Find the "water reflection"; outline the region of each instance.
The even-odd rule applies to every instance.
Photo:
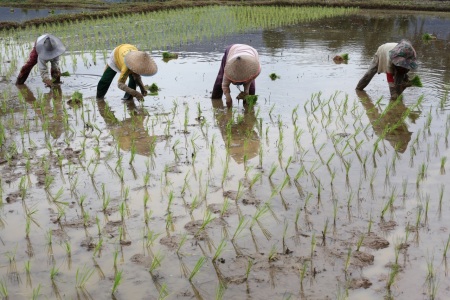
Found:
[[[1,22],[23,22],[29,20],[48,17],[48,16],[60,14],[78,13],[83,11],[79,9],[56,9],[58,10],[50,9],[36,9],[18,8],[4,7],[0,7],[0,18]]]
[[[40,97],[36,98],[33,93],[28,86],[24,84],[25,85],[17,85],[19,93],[32,108],[41,121],[43,127],[47,127],[49,133],[54,139],[58,139],[61,135],[64,130],[63,118],[64,114],[63,111],[62,94],[62,90],[60,85],[56,85],[50,89],[49,93],[45,93]]]
[[[254,129],[257,124],[254,107],[245,106],[242,114],[237,112],[236,110],[228,109],[224,106],[222,99],[212,99],[212,105],[215,110],[214,115],[216,123],[220,130],[223,139],[226,145],[229,145],[229,155],[239,164],[258,155],[260,144],[260,139],[257,132]]]
[[[120,148],[125,151],[131,151],[134,146],[135,153],[145,156],[149,156],[152,152],[152,148],[155,142],[159,141],[158,136],[151,136],[144,123],[148,118],[148,112],[144,109],[136,106],[134,101],[126,101],[127,109],[130,117],[121,121],[116,118],[110,106],[104,101],[97,101],[98,111],[103,118],[109,131],[119,145]]]
[[[397,152],[404,153],[411,139],[412,132],[409,131],[405,119],[407,116],[413,122],[420,116],[416,113],[412,112],[407,115],[408,111],[401,98],[394,101],[390,101],[389,104],[384,111],[378,108],[367,93],[362,90],[356,90],[357,95],[361,103],[364,108],[376,135],[388,141]]]

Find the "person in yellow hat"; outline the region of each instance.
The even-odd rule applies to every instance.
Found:
[[[16,81],[16,85],[21,85],[25,83],[33,67],[38,64],[41,77],[46,86],[50,87],[55,83],[61,83],[60,79],[61,73],[59,63],[59,58],[66,50],[66,48],[60,39],[50,34],[43,34],[37,38],[28,59],[20,71]],[[49,75],[47,64],[49,62],[51,63],[50,76]]]
[[[232,107],[232,99],[230,93],[230,84],[238,85],[243,85],[244,89],[236,98],[245,100],[245,96],[250,95],[255,95],[255,80],[261,71],[258,52],[251,46],[244,44],[234,44],[227,47],[223,57],[219,71],[215,81],[212,93],[212,99],[219,99],[225,94],[227,107]]]
[[[130,44],[121,44],[114,49],[111,54],[104,72],[97,86],[97,100],[103,100],[117,72],[120,74],[117,87],[126,92],[122,100],[130,100],[134,97],[141,101],[143,101],[147,93],[142,82],[141,76],[151,76],[157,73],[157,66],[152,57],[147,53],[139,50],[134,46]],[[140,94],[136,89],[136,85],[139,85],[141,92]],[[128,85],[126,85],[126,80],[129,79]]]

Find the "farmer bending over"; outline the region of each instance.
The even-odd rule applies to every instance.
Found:
[[[356,88],[358,90],[363,90],[368,85],[375,74],[386,73],[391,97],[391,99],[396,99],[406,88],[412,85],[407,75],[410,70],[417,68],[416,57],[416,52],[408,40],[403,40],[399,43],[387,43],[380,46],[374,56],[369,69],[361,79]]]
[[[60,39],[50,34],[45,34],[38,37],[35,43],[27,61],[21,69],[16,81],[16,85],[20,85],[24,84],[34,66],[38,64],[41,77],[47,88],[50,87],[55,83],[61,83],[60,79],[61,73],[59,65],[59,56],[63,54],[66,49]],[[48,73],[47,63],[51,62],[51,79]]]
[[[223,57],[221,65],[212,92],[212,99],[220,99],[224,93],[225,94],[227,107],[232,107],[232,99],[230,95],[230,84],[239,85],[243,85],[244,89],[236,98],[245,100],[245,96],[250,95],[255,95],[255,78],[260,74],[261,70],[258,53],[253,47],[243,44],[235,44],[227,47]]]
[[[103,100],[117,72],[121,74],[118,81],[118,87],[126,93],[122,99],[123,100],[130,100],[135,96],[139,101],[143,101],[147,93],[141,79],[141,76],[151,76],[157,73],[157,65],[147,52],[139,51],[135,46],[128,44],[123,44],[116,47],[111,54],[104,72],[97,86],[97,100]],[[136,91],[136,84],[139,85],[141,92]],[[127,79],[129,78],[128,86],[125,84]]]

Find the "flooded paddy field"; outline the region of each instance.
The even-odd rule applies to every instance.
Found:
[[[0,297],[12,299],[243,299],[445,299],[450,288],[447,263],[450,218],[448,158],[450,61],[450,14],[359,11],[355,14],[264,29],[241,30],[232,34],[163,45],[137,39],[113,38],[110,49],[81,49],[72,38],[62,59],[62,70],[71,73],[58,88],[44,88],[36,68],[24,86],[14,86],[15,76],[32,46],[32,39],[21,45],[15,36],[2,37],[0,128],[1,153],[0,264]],[[146,96],[144,103],[120,101],[123,94],[113,82],[104,102],[95,101],[96,86],[114,44],[132,42],[153,54],[159,69],[154,77],[143,77],[144,84],[156,83],[160,89],[157,96]],[[221,100],[209,99],[225,47],[232,43],[248,43],[258,50],[263,70],[256,80],[257,104],[250,108],[236,101],[229,111]],[[407,88],[400,101],[390,101],[385,74],[376,75],[364,93],[355,91],[356,84],[366,70],[379,44],[409,39],[417,51],[419,68],[415,72],[423,81],[423,88]],[[331,58],[345,52],[350,56],[347,63],[335,64]],[[163,61],[162,51],[178,52],[178,59]],[[428,42],[421,40],[424,33],[436,35],[436,39]],[[83,95],[82,103],[71,99],[75,91]],[[240,92],[231,86],[233,99]],[[279,76],[275,81],[269,77],[273,72]]]

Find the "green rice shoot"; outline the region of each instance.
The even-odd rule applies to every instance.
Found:
[[[417,75],[410,81],[412,85],[412,86],[419,87],[423,87],[423,85],[421,81],[419,76]]]

